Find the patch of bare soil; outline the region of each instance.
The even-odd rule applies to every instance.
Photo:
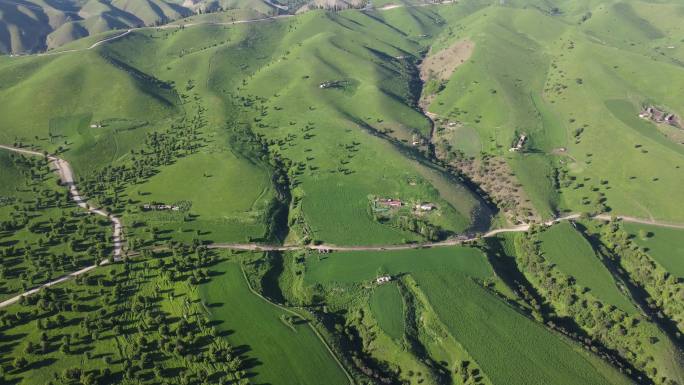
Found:
[[[420,71],[420,78],[424,85],[419,105],[424,109],[431,103],[436,93],[440,91],[456,69],[470,58],[474,50],[475,46],[474,42],[467,40],[460,40],[448,47],[437,52],[430,51],[419,67]]]
[[[446,125],[444,130],[435,130],[435,135],[432,139],[437,157],[456,169],[463,175],[482,189],[498,207],[509,222],[516,225],[520,224],[540,221],[541,219],[509,165],[503,157],[490,155],[469,157],[451,146],[447,136],[454,133],[453,126],[461,123],[447,122],[437,120],[434,124]]]
[[[420,77],[424,82],[432,78],[440,80],[448,80],[455,69],[457,68],[470,58],[474,50],[475,46],[474,42],[467,40],[461,40],[438,52],[430,51],[427,56],[420,65]]]

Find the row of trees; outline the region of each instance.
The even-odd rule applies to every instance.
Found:
[[[629,275],[633,284],[644,289],[650,297],[650,306],[662,317],[667,317],[675,323],[678,330],[677,336],[681,342],[681,334],[684,329],[684,285],[682,281],[670,273],[632,240],[619,221],[613,221],[603,226],[600,235],[602,241],[610,250],[613,258],[622,266]]]
[[[578,284],[574,278],[564,273],[543,254],[540,247],[539,230],[534,229],[530,232],[519,235],[516,239],[516,260],[522,272],[548,304],[556,313],[557,317],[570,317],[590,340],[583,341],[586,347],[598,353],[621,370],[635,378],[640,382],[648,382],[645,376],[657,384],[676,384],[668,364],[654,358],[654,344],[665,336],[657,326],[641,315],[631,315],[612,305],[608,305],[590,293],[589,289]],[[610,349],[613,353],[605,351],[602,346]]]

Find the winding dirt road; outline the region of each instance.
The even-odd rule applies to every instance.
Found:
[[[112,224],[113,231],[112,236],[113,249],[111,258],[102,261],[99,265],[105,265],[113,261],[114,262],[120,261],[122,256],[123,243],[122,239],[123,233],[123,224],[119,218],[101,209],[91,207],[82,197],[76,186],[73,171],[69,163],[65,160],[52,155],[46,155],[40,152],[26,149],[3,145],[0,145],[1,149],[32,156],[47,157],[53,169],[58,175],[63,185],[67,186],[72,200],[80,207],[93,214],[99,215],[107,218]],[[18,301],[23,296],[34,294],[42,288],[48,287],[62,282],[88,272],[99,266],[93,265],[64,276],[58,279],[44,284],[0,303],[0,308],[7,306]]]
[[[468,237],[459,237],[438,242],[384,245],[360,246],[341,246],[329,244],[311,245],[280,245],[258,244],[251,243],[247,244],[214,243],[207,246],[211,249],[225,249],[241,251],[287,251],[310,250],[323,252],[336,251],[391,251],[454,246],[475,241],[479,239],[493,237],[499,234],[509,232],[524,232],[529,230],[531,224],[525,224],[517,226],[492,230],[483,234],[479,234]],[[548,226],[561,222],[579,218],[580,214],[571,214],[566,216],[557,218],[543,223]]]
[[[225,26],[241,24],[257,23],[293,17],[297,14],[283,14],[281,15],[272,16],[261,18],[237,20],[226,22],[210,22],[212,21],[180,24],[179,20],[160,26],[147,26],[130,28],[116,35],[105,38],[94,43],[86,48],[62,50],[58,50],[51,52],[46,52],[31,54],[14,54],[9,56],[16,58],[20,57],[39,56],[52,56],[91,50],[107,43],[117,40],[130,34],[136,31],[164,29],[176,29],[189,27],[214,25],[215,26]],[[365,10],[370,10],[385,11],[394,9],[407,7],[411,8],[454,3],[454,0],[446,0],[441,2],[410,5],[402,4],[390,4],[377,8],[362,9]],[[287,11],[289,7],[278,5],[267,0],[268,3],[281,10]]]
[[[340,251],[391,251],[454,246],[479,240],[480,239],[493,237],[499,234],[513,232],[527,232],[530,228],[532,224],[525,224],[506,228],[495,229],[483,234],[479,234],[468,237],[459,237],[438,242],[385,245],[359,246],[340,246],[331,244],[309,245],[282,245],[247,243],[214,243],[206,246],[211,249],[224,249],[240,251],[287,251],[310,250],[323,252]],[[615,218],[625,222],[651,225],[661,227],[684,229],[684,224],[674,224],[660,221],[656,221],[626,216],[613,216],[601,214],[590,218],[609,221]],[[579,219],[581,215],[577,213],[560,217],[544,222],[543,225],[550,226],[561,222]]]
[[[166,29],[178,29],[187,27],[191,27],[207,25],[220,26],[255,23],[292,17],[296,15],[285,14],[287,15],[281,15],[255,19],[238,20],[227,22],[203,22],[180,24],[168,24],[160,26],[152,26],[136,27],[128,29],[120,33],[98,41],[87,47],[78,49],[58,50],[51,52],[45,52],[33,54],[16,54],[10,56],[15,58],[35,56],[50,56],[87,51],[94,49],[100,46],[124,37],[136,31]]]
[[[485,238],[490,238],[502,233],[515,232],[527,232],[532,224],[524,224],[516,226],[491,230],[483,234],[478,234],[467,237],[459,237],[439,242],[418,243],[406,244],[358,246],[341,246],[329,244],[311,245],[281,245],[250,243],[214,243],[206,246],[211,249],[223,249],[241,251],[291,251],[310,250],[325,253],[333,251],[392,251],[455,246]],[[76,186],[72,169],[67,161],[52,155],[47,155],[48,159],[64,184],[68,186],[72,200],[80,207],[91,213],[106,217],[112,222],[113,230],[113,249],[112,258],[102,261],[99,265],[105,265],[112,261],[116,262],[121,260],[123,245],[122,239],[123,231],[123,225],[120,219],[101,209],[92,208],[81,196]],[[0,308],[10,305],[18,301],[21,297],[33,294],[43,288],[55,285],[88,272],[98,267],[98,265],[93,265],[67,275],[32,289],[0,303]],[[610,220],[616,218],[624,222],[650,225],[669,228],[684,229],[684,224],[678,224],[626,216],[613,216],[601,214],[591,218],[602,220]],[[32,150],[4,145],[0,145],[0,149],[6,150],[33,156],[45,157],[45,154]],[[580,214],[575,213],[560,217],[544,222],[543,225],[550,226],[565,221],[574,220],[580,218]]]

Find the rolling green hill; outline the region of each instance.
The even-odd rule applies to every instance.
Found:
[[[684,175],[684,27],[680,22],[684,7],[676,0],[341,1],[195,0],[0,0],[0,51],[8,53],[50,52],[0,56],[0,145],[36,151],[30,161],[0,149],[0,301],[90,265],[92,270],[70,276],[13,303],[0,303],[0,383],[69,385],[152,384],[428,384],[441,385],[622,384],[684,385],[682,247],[684,208],[678,198]],[[77,205],[40,155],[44,151],[70,163],[82,202]],[[111,220],[123,223],[122,257],[97,267],[114,249]]]
[[[56,2],[39,0],[22,1],[4,0],[0,2],[0,53],[23,53],[47,50],[56,48],[75,40],[107,31],[159,25],[198,13],[213,12],[220,10],[238,8],[252,9],[258,12],[269,13],[274,8],[260,0],[235,1],[229,0],[116,0],[112,1],[88,0],[69,0]]]

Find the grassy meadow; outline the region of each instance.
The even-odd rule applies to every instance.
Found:
[[[397,340],[401,339],[405,330],[404,306],[402,297],[396,285],[391,284],[379,286],[371,296],[370,308],[374,316],[377,320],[379,326],[388,336]]]
[[[628,313],[634,314],[637,310],[634,305],[620,290],[611,274],[603,264],[599,256],[597,256],[588,241],[569,223],[561,223],[543,232],[540,238],[542,243],[541,247],[544,255],[564,273],[576,279],[578,285],[589,288],[590,293],[609,304],[613,305]]]
[[[216,269],[217,277],[199,289],[202,300],[207,304],[211,319],[217,323],[217,328],[226,332],[228,341],[233,345],[244,349],[256,358],[254,370],[256,383],[311,384],[318,384],[321,378],[332,384],[347,384],[348,380],[333,358],[322,343],[304,320],[298,318],[292,321],[285,319],[293,316],[252,293],[238,263],[227,262],[218,265]]]
[[[200,239],[210,239],[216,242],[237,241],[247,241],[250,237],[258,238],[264,236],[266,229],[265,222],[269,216],[268,207],[274,197],[269,177],[258,165],[252,164],[226,151],[202,153],[181,159],[176,163],[167,167],[144,183],[131,187],[128,193],[138,201],[140,206],[153,203],[176,205],[183,207],[181,212],[158,212],[141,210],[125,217],[127,221],[144,221],[177,234],[174,238],[190,240],[199,233]]]
[[[666,376],[681,379],[681,326],[676,323],[681,282],[665,275],[651,276],[635,256],[626,263],[630,248],[585,236],[568,223],[556,224],[525,244],[514,234],[460,246],[395,251],[215,253],[201,246],[213,243],[267,243],[375,246],[443,240],[514,223],[495,207],[491,195],[452,160],[475,165],[470,172],[498,183],[504,180],[536,210],[532,218],[545,219],[571,212],[608,213],[676,223],[684,222],[684,208],[675,197],[681,189],[684,161],[681,129],[637,117],[642,108],[653,105],[683,117],[683,6],[673,1],[525,0],[485,3],[474,0],[428,5],[384,0],[365,10],[314,10],[284,18],[229,24],[239,18],[257,19],[274,12],[266,3],[241,1],[220,3],[233,9],[176,20],[177,27],[140,29],[93,49],[56,55],[0,57],[0,144],[23,145],[57,154],[72,163],[80,189],[89,202],[123,218],[129,259],[0,310],[0,384],[76,383],[305,384],[369,383],[503,385],[667,384]],[[109,223],[88,217],[70,202],[51,171],[38,161],[19,161],[0,150],[0,300],[107,256]],[[625,223],[632,240],[676,278],[684,274],[680,230]],[[465,41],[473,50],[443,60],[463,60],[441,80],[421,81],[421,65],[428,55],[448,50]],[[65,45],[61,49],[82,49],[113,32],[103,32]],[[149,21],[149,7],[123,1]],[[657,298],[660,277],[667,281],[667,301]],[[446,143],[444,155],[436,150],[436,131]],[[492,172],[482,165],[488,160],[506,165]],[[390,274],[392,281],[378,286],[376,277]],[[62,41],[73,31],[64,29],[53,37]],[[401,201],[399,208],[388,208],[387,198]],[[509,150],[525,135],[521,149]],[[173,208],[144,209],[149,204]]]
[[[648,254],[664,267],[670,273],[678,277],[684,276],[684,230],[637,224],[625,223],[625,230],[631,234],[635,242],[646,250]]]
[[[678,141],[665,135],[669,130],[636,117],[644,105],[664,106],[669,111],[682,113],[681,100],[672,99],[682,79],[675,40],[684,37],[682,29],[655,17],[659,12],[676,14],[682,7],[672,3],[624,2],[607,4],[587,1],[574,4],[549,4],[535,1],[525,8],[514,2],[509,5],[479,9],[464,17],[448,7],[435,8],[449,22],[459,26],[443,28],[433,39],[432,47],[444,47],[463,39],[470,39],[476,45],[472,56],[459,67],[428,107],[428,111],[464,125],[453,133],[452,145],[470,156],[477,156],[471,147],[473,130],[477,132],[483,153],[505,157],[538,211],[545,217],[564,211],[604,211],[675,221],[683,219],[682,208],[669,198],[668,191],[673,191],[681,178],[682,148]],[[521,133],[527,136],[526,150],[521,154],[509,153],[508,149]],[[637,169],[628,162],[615,161],[627,157],[640,161]],[[568,177],[558,180],[556,169]]]
[[[424,346],[422,359],[438,357],[459,358],[472,361],[483,375],[478,381],[496,384],[528,384],[535,383],[574,384],[581,378],[582,383],[603,384],[607,383],[626,384],[631,383],[599,359],[583,350],[576,344],[536,323],[509,305],[484,285],[497,280],[486,258],[476,249],[461,247],[391,252],[367,252],[339,253],[323,257],[307,256],[304,282],[310,285],[321,284],[331,307],[339,306],[355,309],[359,304],[348,296],[363,296],[370,290],[370,308],[380,329],[370,329],[378,334],[383,333],[395,339],[404,321],[403,332]],[[410,302],[413,306],[422,301],[419,321],[411,318],[412,308],[403,311],[405,319],[401,321],[402,298],[396,295],[396,282],[375,287],[371,283],[377,275],[390,274],[401,286],[411,287]],[[460,362],[444,363],[456,379]],[[410,322],[419,322],[420,328],[412,330]],[[385,296],[383,306],[374,301]],[[379,312],[384,307],[384,315]]]

